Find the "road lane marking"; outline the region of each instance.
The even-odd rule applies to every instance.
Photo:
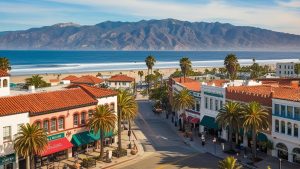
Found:
[[[162,169],[177,163],[188,159],[196,156],[200,154],[201,153],[195,153],[197,154],[193,154],[189,156],[182,158],[173,162],[167,164],[163,164],[159,165],[159,167],[154,168],[157,169]]]

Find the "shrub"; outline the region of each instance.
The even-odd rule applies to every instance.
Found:
[[[120,151],[117,149],[116,149],[112,151],[112,156],[116,157],[120,157],[127,156],[127,150],[125,149],[121,149],[121,151]]]

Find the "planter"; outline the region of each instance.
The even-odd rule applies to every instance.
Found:
[[[132,155],[136,155],[138,151],[137,149],[132,149],[131,152]]]

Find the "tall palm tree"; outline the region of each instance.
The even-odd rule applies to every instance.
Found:
[[[104,141],[104,133],[106,133],[111,131],[115,128],[116,120],[117,122],[117,117],[114,113],[113,110],[110,109],[108,105],[100,105],[96,107],[96,111],[93,114],[87,125],[91,131],[92,130],[95,134],[96,133],[100,132],[100,140],[101,138],[100,144],[101,148],[100,155],[100,159],[104,158],[103,157],[104,151],[104,146],[102,145]]]
[[[239,66],[238,60],[236,56],[233,54],[229,54],[229,56],[228,54],[224,60],[224,64],[226,68],[229,75],[229,77],[231,80],[235,80],[237,77],[237,73]]]
[[[136,103],[135,101],[130,103],[133,105],[129,106],[129,108],[124,110],[122,114],[122,116],[123,120],[127,120],[128,121],[129,129],[129,141],[131,141],[131,121],[135,119],[137,117],[138,113],[138,108],[137,101]]]
[[[30,125],[28,122],[26,125],[22,125],[18,134],[14,141],[14,148],[17,154],[21,155],[22,156],[27,159],[26,168],[29,169],[34,169],[35,167],[35,163],[34,156],[41,154],[44,150],[45,152],[48,143],[47,136],[43,129],[39,128],[39,126],[35,125]]]
[[[243,115],[240,104],[236,102],[228,101],[219,111],[219,113],[216,118],[217,123],[224,128],[228,127],[230,148],[231,150],[233,149],[232,138],[233,131],[238,132],[238,131],[242,124],[241,123],[241,122]]]
[[[194,96],[190,95],[189,90],[185,89],[184,89],[182,90],[178,93],[176,93],[173,97],[173,106],[176,111],[183,111],[183,113],[186,117],[185,110],[185,109],[190,108],[195,104]],[[185,126],[183,121],[182,125]],[[180,128],[181,130],[181,125]]]
[[[11,66],[8,58],[4,57],[0,57],[0,70],[2,70],[6,72],[9,72],[7,71],[11,70]]]
[[[184,82],[185,80],[185,79],[189,71],[191,71],[192,67],[192,64],[190,60],[188,59],[190,58],[184,57],[180,59],[180,65],[181,71],[184,77]]]
[[[235,157],[230,156],[228,157],[227,157],[221,161],[219,161],[219,163],[218,168],[221,169],[242,169],[242,166],[237,163],[237,159],[233,158]]]
[[[30,78],[27,78],[25,79],[27,87],[28,86],[35,86],[37,88],[45,86],[46,82],[44,81],[42,76],[38,75],[34,75]]]
[[[256,136],[258,131],[261,130],[267,129],[269,125],[268,120],[268,115],[269,117],[268,111],[264,108],[257,102],[251,102],[248,104],[243,106],[243,110],[245,114],[243,125],[243,126],[247,131],[251,131],[252,133],[252,143],[253,145],[251,146],[253,155],[255,155],[252,157],[256,158]]]
[[[152,73],[152,69],[156,61],[155,57],[151,55],[149,55],[145,60],[147,68],[148,68],[148,76],[149,74],[149,70],[151,70],[151,75]]]
[[[123,118],[122,116],[127,112],[130,111],[132,111],[136,105],[136,102],[133,96],[126,90],[120,90],[117,97],[118,115],[118,148],[119,152],[120,152],[122,148],[121,139],[121,122]]]
[[[144,72],[142,71],[138,71],[138,75],[140,76],[140,83],[142,83],[142,77],[144,76]]]

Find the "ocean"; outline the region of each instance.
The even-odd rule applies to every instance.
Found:
[[[258,63],[265,64],[273,64],[277,62],[284,62],[299,61],[300,57],[300,52],[282,52],[248,51],[57,51],[35,50],[19,50],[15,51],[9,50],[0,50],[0,57],[6,56],[10,60],[12,67],[11,75],[16,75],[40,74],[49,73],[68,73],[87,72],[104,71],[123,70],[146,69],[146,66],[144,60],[149,55],[154,55],[157,61],[153,69],[166,68],[179,68],[179,59],[183,57],[189,57],[194,67],[219,67],[223,66],[223,61],[227,54],[232,53],[236,54],[241,65],[247,65],[252,64],[252,58],[255,58]]]

